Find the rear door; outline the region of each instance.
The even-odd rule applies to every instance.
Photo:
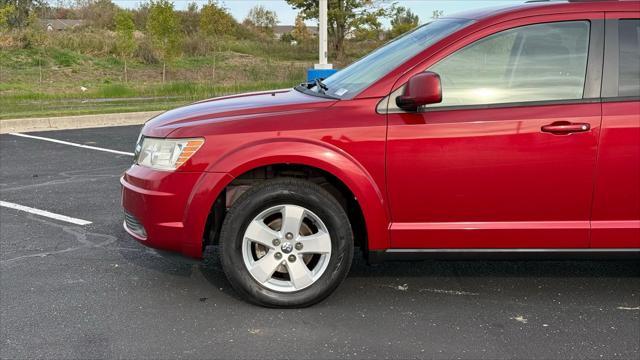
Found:
[[[605,62],[603,84],[603,119],[600,142],[592,217],[592,233],[591,248],[640,248],[640,12],[614,13],[606,13]]]
[[[602,59],[603,13],[557,15],[553,21],[547,18],[528,18],[510,26],[503,24],[491,34],[479,38],[425,68],[439,74],[442,79],[444,103],[427,107],[416,113],[408,113],[390,108],[387,153],[387,179],[392,219],[391,240],[393,248],[467,248],[484,249],[507,248],[585,248],[589,246],[589,224],[593,190],[593,181],[601,119],[600,86]],[[390,105],[396,100],[392,93]]]

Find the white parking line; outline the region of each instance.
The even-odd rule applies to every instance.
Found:
[[[4,201],[0,201],[0,206],[9,208],[30,213],[53,219],[62,221],[78,225],[87,225],[92,223],[92,222],[63,215],[57,214],[47,211],[29,207],[17,204]]]
[[[134,153],[115,150],[86,145],[75,143],[54,139],[18,133],[10,133],[8,134],[21,137],[47,141],[60,144],[78,147],[88,149],[124,155],[134,156]]]

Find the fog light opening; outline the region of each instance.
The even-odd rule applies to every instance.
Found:
[[[125,211],[125,216],[124,225],[126,230],[127,230],[135,236],[140,238],[146,241],[147,235],[146,231],[144,227],[136,217],[126,212]]]

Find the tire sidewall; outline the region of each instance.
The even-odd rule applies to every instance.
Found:
[[[233,206],[224,222],[220,240],[221,246],[221,261],[226,274],[233,287],[251,301],[256,302],[264,306],[291,307],[302,307],[311,305],[327,297],[345,278],[353,258],[353,237],[348,218],[344,210],[328,192],[315,184],[304,181],[281,181],[275,180],[256,189],[251,189],[241,196]],[[249,272],[244,262],[242,245],[245,232],[251,221],[262,212],[271,207],[285,204],[301,206],[316,214],[326,226],[331,238],[332,250],[328,265],[321,277],[307,288],[294,292],[279,292],[266,288],[256,281]]]

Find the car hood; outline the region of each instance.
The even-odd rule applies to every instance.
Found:
[[[182,107],[167,111],[147,121],[143,129],[143,135],[154,137],[165,137],[175,130],[185,126],[195,126],[199,124],[210,123],[220,121],[238,121],[248,117],[264,114],[305,110],[313,108],[332,106],[337,100],[304,94],[294,89],[283,89],[279,90],[248,93],[209,99],[201,101]]]

